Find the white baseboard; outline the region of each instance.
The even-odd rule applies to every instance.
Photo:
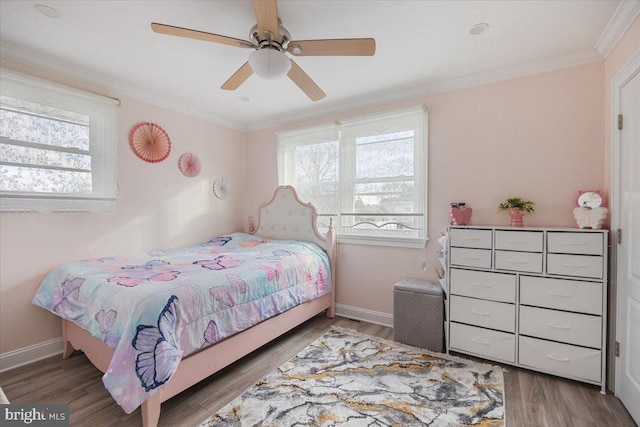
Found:
[[[393,315],[387,313],[376,311],[340,304],[336,304],[336,315],[349,318],[351,319],[364,321],[389,327],[393,327]]]
[[[8,371],[37,361],[53,356],[62,354],[63,343],[62,342],[62,338],[56,338],[47,341],[5,353],[0,354],[0,373]]]

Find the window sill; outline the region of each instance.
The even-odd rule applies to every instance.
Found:
[[[116,213],[116,198],[57,198],[19,197],[4,197],[0,194],[0,212],[37,212],[41,213],[62,212],[90,212],[110,215]]]
[[[344,234],[337,237],[338,243],[362,245],[382,246],[391,247],[395,247],[415,249],[424,249],[424,248],[429,238],[405,237],[381,236],[347,235]]]

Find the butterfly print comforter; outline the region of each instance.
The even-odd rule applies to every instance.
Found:
[[[48,274],[34,296],[33,303],[77,324],[116,351],[103,378],[104,384],[118,404],[128,413],[133,411],[171,377],[183,357],[303,303],[330,292],[331,284],[328,258],[322,249],[311,243],[292,241],[272,241],[240,232],[214,239],[204,244],[185,248],[150,252],[141,256],[103,258],[70,263],[57,268]]]

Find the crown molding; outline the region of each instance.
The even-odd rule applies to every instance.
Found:
[[[180,113],[212,123],[239,131],[244,131],[244,127],[241,123],[212,117],[211,113],[187,107],[181,104],[169,102],[153,94],[95,73],[76,67],[71,66],[51,56],[42,53],[38,53],[17,47],[0,40],[0,56],[7,59],[47,72],[56,74],[65,78],[70,78],[108,92],[127,96]]]
[[[315,108],[313,110],[301,111],[297,114],[287,114],[285,119],[280,116],[273,116],[263,121],[251,123],[245,126],[244,130],[248,132],[287,125],[306,120],[311,120],[334,114],[346,113],[365,108],[370,108],[387,104],[412,100],[423,97],[482,85],[575,66],[601,61],[603,58],[594,47],[583,50],[500,68],[455,77],[448,79],[408,86],[394,88],[371,93],[366,95],[326,104],[321,109]]]
[[[635,20],[640,14],[640,1],[636,0],[624,0],[619,5],[595,45],[596,50],[606,59],[610,53]]]

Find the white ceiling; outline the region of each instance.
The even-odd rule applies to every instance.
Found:
[[[246,39],[255,19],[250,0],[151,1],[113,1],[0,0],[0,54],[8,58],[70,76],[109,90],[143,99],[241,130],[252,130],[335,112],[383,103],[515,76],[603,59],[639,13],[640,1],[535,0],[531,1],[381,1],[279,0],[278,15],[294,40],[364,37],[375,37],[377,49],[374,57],[300,57],[295,60],[327,94],[326,99],[313,103],[287,78],[273,81],[263,80],[254,75],[236,91],[224,91],[219,88],[247,59],[250,50],[212,43],[157,34],[151,31],[150,22],[156,22]],[[35,4],[48,5],[60,11],[59,19],[48,18],[35,10]],[[489,23],[489,30],[478,36],[469,35],[470,28],[477,23]]]

